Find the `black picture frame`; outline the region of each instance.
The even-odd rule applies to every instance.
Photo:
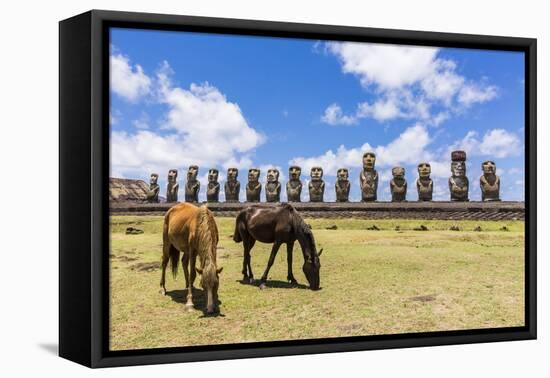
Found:
[[[537,62],[536,39],[479,35],[458,34],[260,21],[93,10],[59,22],[59,169],[60,173],[59,184],[59,356],[90,367],[101,367],[304,354],[518,340],[535,339],[537,334],[536,301],[536,67]],[[525,52],[525,221],[525,326],[521,327],[354,337],[316,340],[306,340],[117,351],[108,351],[108,221],[109,123],[109,42],[108,29],[114,27],[314,39],[357,41],[516,51]]]

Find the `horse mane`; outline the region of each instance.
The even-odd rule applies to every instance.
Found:
[[[216,246],[218,242],[218,230],[213,216],[206,205],[202,205],[198,210],[195,235],[195,240],[198,256],[200,260],[200,264],[203,271],[203,279],[210,276],[209,274],[209,270],[216,270]]]

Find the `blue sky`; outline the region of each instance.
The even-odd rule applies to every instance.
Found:
[[[220,181],[225,180],[225,169],[237,165],[242,188],[249,167],[261,167],[263,182],[268,166],[281,169],[281,180],[286,182],[289,163],[302,165],[302,182],[307,183],[310,166],[319,165],[325,168],[326,200],[333,200],[335,175],[338,167],[349,167],[352,184],[351,200],[360,199],[358,179],[362,153],[371,150],[377,153],[377,168],[380,175],[379,199],[388,200],[392,166],[404,166],[409,186],[408,199],[415,200],[416,165],[423,160],[432,163],[436,199],[448,200],[447,180],[450,174],[450,150],[465,149],[468,154],[468,173],[472,200],[480,200],[479,179],[482,161],[491,159],[497,163],[497,172],[501,177],[501,197],[505,200],[522,200],[524,195],[524,53],[478,50],[349,43],[307,40],[122,29],[111,29],[111,176],[146,179],[152,171],[160,173],[160,183],[164,192],[168,169],[177,168],[182,189],[188,164],[198,164],[204,189],[208,167],[220,168]],[[302,200],[308,200],[307,190],[302,193]],[[200,199],[206,198],[202,189]]]

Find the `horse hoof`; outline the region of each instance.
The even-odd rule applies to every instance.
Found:
[[[160,289],[159,292],[161,295],[166,296],[166,290],[164,289]]]
[[[249,278],[248,281],[250,284],[254,284],[255,281],[254,278]]]
[[[261,290],[264,290],[266,287],[265,283],[261,283],[259,287]]]
[[[195,306],[191,303],[192,304],[187,303],[185,306],[186,310],[188,311],[192,311],[194,307]]]
[[[295,280],[290,280],[288,281],[290,285],[294,285],[292,286],[298,285],[297,281]]]

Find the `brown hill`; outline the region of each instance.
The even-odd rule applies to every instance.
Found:
[[[117,178],[109,178],[109,200],[117,202],[130,201],[143,201],[147,199],[148,184],[142,180],[127,179]]]

